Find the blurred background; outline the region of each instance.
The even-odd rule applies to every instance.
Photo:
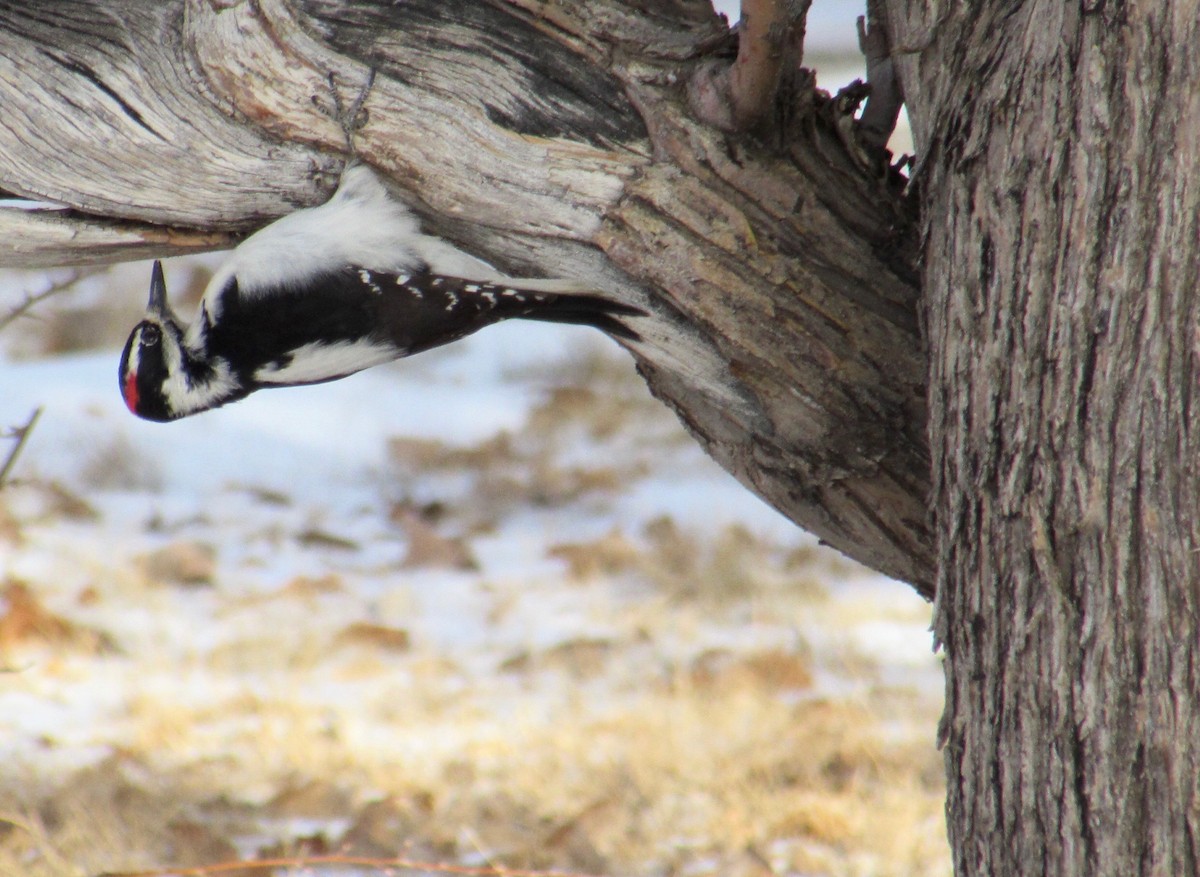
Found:
[[[819,546],[715,466],[646,390],[623,350],[592,330],[515,322],[492,328],[455,345],[320,387],[272,391],[177,424],[144,424],[125,411],[116,384],[118,352],[146,302],[148,263],[97,271],[0,272],[0,430],[14,431],[42,410],[0,496],[0,875],[76,875],[283,855],[350,854],[488,867],[548,868],[598,875],[948,875],[941,759],[933,744],[943,685],[928,630],[931,608],[911,592]],[[806,59],[829,90],[862,75],[851,1],[817,0],[810,14]],[[175,309],[189,315],[221,254],[168,261],[165,265]],[[12,435],[0,443],[0,461],[16,446]],[[736,1],[716,4],[736,21]]]

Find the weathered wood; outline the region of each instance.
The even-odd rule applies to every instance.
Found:
[[[949,786],[948,817],[957,873],[965,875],[1179,875],[1200,873],[1200,548],[1196,532],[1200,514],[1200,408],[1192,402],[1200,366],[1200,163],[1197,159],[1200,6],[1192,0],[1143,4],[1027,2],[957,6],[938,22],[922,21],[923,2],[891,19],[900,44],[920,49],[904,59],[906,94],[916,105],[926,224],[925,302],[932,369],[930,400],[939,567],[936,631],[946,650],[947,700],[943,731]]]
[[[236,240],[231,234],[170,228],[165,226],[84,216],[70,211],[40,209],[32,210],[0,207],[0,241],[4,241],[3,265],[12,268],[34,268],[48,266],[94,265],[229,248]]]
[[[341,164],[337,157],[265,136],[264,132],[232,114],[203,83],[183,46],[184,18],[183,2],[66,2],[54,3],[0,3],[0,103],[6,115],[0,127],[0,178],[6,191],[68,206],[87,214],[205,230],[247,229],[321,198],[330,191]]]
[[[924,364],[916,317],[916,244],[900,193],[846,149],[846,121],[815,99],[809,80],[793,69],[784,78],[769,142],[721,133],[690,115],[686,84],[699,68],[732,57],[730,36],[704,1],[565,3],[418,0],[395,5],[331,0],[187,0],[158,4],[63,0],[50,18],[31,0],[0,10],[0,72],[16,77],[0,100],[42,103],[43,125],[24,122],[0,134],[0,186],[94,214],[215,231],[246,228],[326,196],[346,147],[343,129],[332,117],[334,87],[347,105],[359,94],[370,68],[378,72],[352,146],[357,156],[386,171],[428,227],[513,273],[575,277],[654,314],[643,343],[629,346],[649,384],[721,463],[785,514],[852,556],[931,593],[932,556],[925,509]],[[87,28],[103,5],[101,24]]]

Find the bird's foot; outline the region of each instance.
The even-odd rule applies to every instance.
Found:
[[[345,138],[346,152],[352,155],[356,153],[355,144],[355,134],[369,122],[370,116],[365,104],[374,84],[376,73],[375,68],[368,68],[367,78],[354,100],[347,106],[343,99],[337,83],[337,74],[332,70],[327,73],[327,80],[332,101],[332,106],[327,105],[317,94],[312,97],[312,104],[323,114],[339,125]]]

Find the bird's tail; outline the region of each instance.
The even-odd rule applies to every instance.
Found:
[[[527,319],[549,322],[556,322],[589,326],[602,330],[610,335],[632,341],[641,341],[641,335],[620,318],[647,316],[646,312],[631,306],[615,302],[593,294],[563,294],[549,293],[541,308],[525,315]]]
[[[513,317],[533,320],[590,326],[601,330],[615,337],[631,341],[640,341],[642,336],[623,319],[648,316],[647,312],[634,306],[615,301],[597,292],[594,287],[563,280],[539,280],[522,278],[487,283],[484,288],[508,293],[498,301],[497,316]]]

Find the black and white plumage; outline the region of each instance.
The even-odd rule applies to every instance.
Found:
[[[512,317],[593,326],[631,343],[640,337],[630,323],[644,312],[561,280],[520,280],[500,277],[485,263],[436,238],[422,234],[414,216],[388,192],[368,166],[348,167],[334,196],[325,204],[286,216],[246,239],[214,276],[201,299],[196,320],[186,326],[169,310],[161,265],[155,262],[146,317],[131,332],[120,362],[120,385],[127,407],[138,416],[155,421],[169,421],[235,401],[261,388],[324,382],[462,338],[487,325]]]

